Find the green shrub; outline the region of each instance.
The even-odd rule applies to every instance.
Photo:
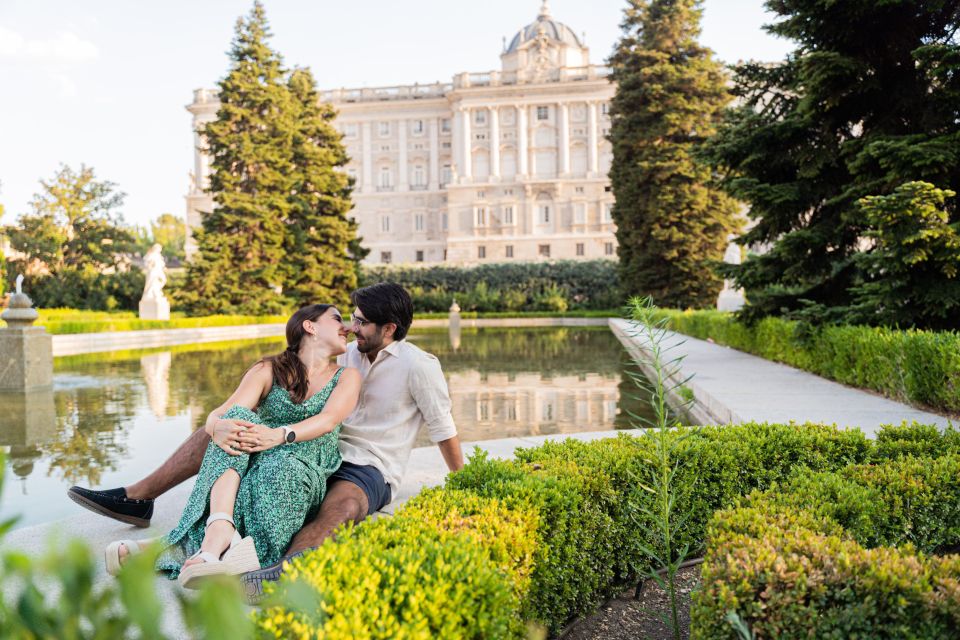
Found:
[[[518,602],[529,582],[535,547],[536,514],[527,510],[512,510],[499,501],[450,490],[426,491],[401,509],[395,517],[341,530],[336,537],[294,564],[273,592],[273,601],[254,615],[263,634],[274,637],[373,638],[506,638],[523,636]]]
[[[361,286],[387,280],[403,285],[411,292],[417,312],[446,312],[455,298],[463,311],[550,311],[615,309],[622,304],[615,262],[610,260],[590,261],[561,261],[549,263],[504,263],[465,267],[363,266]]]
[[[112,312],[54,308],[39,310],[40,316],[36,323],[45,327],[49,334],[69,334],[158,329],[193,328],[247,325],[252,324],[284,324],[287,320],[287,316],[248,316],[228,315],[187,318],[178,313],[172,314],[169,321],[140,320],[134,312]]]
[[[862,326],[828,326],[813,328],[798,322],[769,317],[749,326],[736,321],[732,315],[715,311],[662,311],[669,319],[670,329],[701,339],[706,339],[772,360],[787,364],[845,384],[874,390],[894,399],[926,405],[944,411],[960,411],[960,334],[948,331],[940,332],[892,329]]]
[[[759,637],[792,638],[951,638],[960,623],[960,556],[930,557],[923,553],[960,542],[960,455],[948,454],[932,459],[903,457],[873,465],[854,465],[837,472],[801,471],[785,485],[765,493],[754,493],[741,507],[716,513],[708,526],[708,548],[702,571],[703,589],[695,595],[691,613],[691,638],[737,638],[728,621],[731,611]]]

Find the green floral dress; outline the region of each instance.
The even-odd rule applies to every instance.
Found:
[[[211,488],[227,469],[235,469],[241,477],[234,513],[237,529],[242,536],[253,536],[261,566],[273,564],[284,554],[293,537],[317,512],[326,490],[326,480],[340,467],[341,459],[338,444],[340,424],[332,432],[312,440],[281,445],[259,453],[232,456],[213,443],[209,444],[192,493],[179,523],[165,538],[166,547],[157,560],[156,569],[176,579],[186,558],[200,549],[209,512]],[[340,368],[324,388],[300,404],[294,403],[285,389],[275,384],[255,412],[235,405],[223,416],[276,428],[296,423],[320,413],[344,370]]]

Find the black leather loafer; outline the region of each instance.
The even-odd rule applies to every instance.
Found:
[[[241,579],[244,586],[244,590],[247,602],[251,606],[257,605],[264,598],[264,583],[277,581],[283,573],[285,569],[284,565],[293,559],[301,556],[314,548],[310,548],[282,557],[278,562],[260,569],[242,574]]]
[[[67,492],[69,497],[76,503],[94,512],[128,524],[143,528],[149,527],[151,518],[153,514],[154,499],[142,499],[138,500],[126,498],[125,488],[96,491],[73,485]]]

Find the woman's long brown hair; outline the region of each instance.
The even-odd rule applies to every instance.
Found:
[[[308,334],[303,327],[303,322],[307,320],[316,321],[333,305],[327,304],[312,304],[301,308],[293,314],[286,324],[286,334],[287,346],[286,350],[279,354],[262,358],[258,363],[269,363],[272,368],[272,372],[275,383],[287,390],[292,401],[296,403],[304,403],[309,385],[308,373],[306,367],[299,357],[298,353],[303,339]]]

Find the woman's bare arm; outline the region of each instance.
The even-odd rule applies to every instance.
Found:
[[[352,412],[357,403],[362,382],[362,378],[358,370],[353,368],[345,368],[341,374],[337,384],[320,413],[295,424],[288,425],[296,434],[296,442],[311,440],[331,432],[339,424]],[[282,429],[254,428],[240,434],[241,450],[249,453],[261,451],[283,444],[284,431]]]

